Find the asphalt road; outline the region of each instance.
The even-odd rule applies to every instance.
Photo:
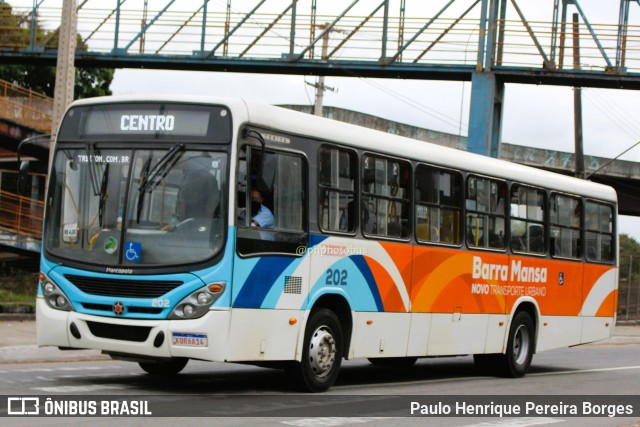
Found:
[[[150,420],[157,426],[200,425],[243,426],[248,425],[338,426],[355,424],[372,426],[403,425],[472,426],[476,427],[553,425],[566,426],[616,426],[640,424],[640,344],[632,342],[608,343],[552,351],[536,354],[530,373],[523,379],[507,379],[483,376],[475,371],[471,357],[421,359],[413,369],[393,369],[373,366],[364,361],[346,361],[337,382],[329,392],[320,395],[298,394],[292,389],[282,371],[239,365],[191,361],[183,373],[172,378],[155,378],[145,374],[133,363],[102,360],[37,363],[0,364],[0,389],[5,396],[37,396],[43,401],[48,398],[98,402],[98,412],[103,401],[147,402],[146,408],[153,415],[141,418],[117,418],[117,423],[125,425],[147,425]],[[526,402],[577,405],[599,403],[599,396],[618,395],[623,401],[617,402],[614,397],[603,397],[606,404],[634,405],[634,416],[578,418],[549,410],[538,413],[524,413],[511,417],[411,417],[411,404],[448,406],[456,411],[456,405],[472,404],[490,405],[494,413],[503,402],[509,408],[524,406]],[[10,418],[10,425],[85,425],[88,418],[31,418],[23,416]],[[114,425],[114,418],[91,418],[91,426]],[[5,402],[0,401],[0,411],[6,410]],[[164,417],[166,413],[178,418]]]

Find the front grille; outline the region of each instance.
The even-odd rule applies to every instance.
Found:
[[[147,314],[158,314],[162,312],[163,308],[148,307],[126,306],[126,310],[128,313]],[[86,303],[82,303],[82,305],[85,309],[98,311],[102,311],[113,312],[113,306],[104,304]]]
[[[117,325],[88,321],[87,324],[92,334],[97,337],[116,340],[136,342],[145,342],[150,334],[151,327]]]
[[[180,281],[154,281],[132,280],[111,279],[87,277],[72,275],[65,275],[64,277],[85,293],[93,295],[138,298],[157,298],[184,284]]]

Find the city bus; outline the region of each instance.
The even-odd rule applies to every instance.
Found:
[[[246,363],[281,368],[302,389],[313,392],[325,391],[335,383],[343,360],[362,359],[376,365],[410,368],[421,357],[470,355],[481,372],[510,377],[524,377],[536,352],[594,342],[610,337],[615,323],[617,296],[617,198],[612,187],[267,105],[236,99],[165,96],[116,96],[76,101],[67,109],[54,142],[48,186],[37,307],[38,345],[73,349],[97,349],[116,359],[134,361],[150,375],[176,375],[190,360]]]

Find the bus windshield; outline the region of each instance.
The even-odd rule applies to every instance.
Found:
[[[224,193],[227,162],[227,153],[187,149],[182,143],[154,149],[125,149],[104,147],[96,143],[88,143],[83,146],[60,147],[55,156],[46,223],[46,249],[52,255],[75,261],[109,267],[164,266],[202,262],[216,255],[224,247]]]

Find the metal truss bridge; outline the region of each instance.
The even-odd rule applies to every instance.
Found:
[[[640,89],[640,0],[439,0],[426,2],[417,0],[353,0],[342,2],[310,0],[118,0],[112,1],[84,0],[77,4],[77,31],[88,48],[76,51],[76,65],[83,65],[300,74],[348,75],[426,79],[469,80],[473,71],[493,71],[505,82]],[[11,61],[54,63],[57,51],[56,36],[61,21],[62,0],[9,0],[14,12],[23,16],[19,27],[25,37],[1,37],[0,56]],[[573,51],[579,43],[580,55],[576,64]],[[48,33],[44,36],[34,30],[36,24]],[[577,15],[577,23],[572,22],[572,13]]]

